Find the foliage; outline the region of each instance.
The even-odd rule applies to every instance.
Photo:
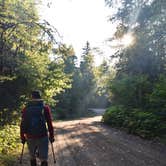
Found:
[[[166,119],[166,102],[165,104],[166,98],[166,77],[163,75],[161,75],[158,82],[154,85],[154,88],[149,100],[150,100],[150,102],[153,108],[155,108],[156,111],[155,112],[159,114],[161,116]]]
[[[13,164],[16,160],[16,154],[17,156],[19,152],[20,154],[21,148],[21,147],[19,135],[19,126],[15,125],[7,125],[2,128],[1,126],[0,133],[0,165],[3,166],[12,166]]]
[[[25,102],[30,95],[32,89],[38,89],[41,91],[46,102],[53,105],[55,103],[52,99],[52,97],[61,92],[64,88],[68,87],[70,83],[70,79],[68,75],[64,71],[64,65],[62,61],[58,60],[52,60],[50,57],[50,53],[53,57],[57,55],[52,51],[56,44],[57,33],[55,28],[54,28],[46,21],[39,20],[36,2],[35,0],[16,1],[6,0],[0,0],[0,68],[0,98],[1,102],[0,107],[1,114],[0,112],[1,125],[5,125],[6,123],[10,123],[16,118],[15,114],[16,110],[18,111]]]
[[[82,59],[80,67],[76,67],[76,58],[72,47],[68,47],[64,45],[64,46],[59,48],[58,52],[62,55],[64,63],[64,72],[69,75],[72,81],[71,83],[72,85],[69,89],[65,89],[65,91],[54,98],[58,101],[58,102],[56,106],[57,112],[57,117],[62,118],[66,118],[80,116],[86,109],[91,99],[88,96],[90,91],[92,91],[93,85],[93,57],[91,53],[90,52],[90,47],[88,42],[84,50],[85,51],[82,57]]]
[[[119,21],[120,23],[115,34],[114,38],[122,38],[124,34],[131,33],[136,38],[136,42],[134,46],[124,49],[118,51],[116,55],[119,59],[119,62],[116,67],[117,67],[118,71],[124,71],[124,70],[128,73],[133,73],[131,74],[140,73],[145,73],[149,75],[153,78],[164,72],[165,67],[165,41],[166,43],[165,36],[165,32],[164,28],[165,24],[165,5],[163,5],[163,0],[152,0],[154,1],[148,0],[149,1],[141,0],[130,0],[119,1],[121,4],[117,5],[115,0],[108,1],[106,0],[107,4],[108,4],[112,7],[118,6],[118,9],[113,18],[115,21]]]
[[[74,113],[75,112],[71,111],[72,109],[72,104],[73,100],[72,95],[73,89],[73,85],[69,85],[64,91],[57,95],[53,98],[57,101],[56,108],[56,117],[59,119],[63,119],[68,117],[71,116],[72,112]],[[73,48],[70,46],[63,45],[56,50],[57,54],[62,56],[62,60],[64,64],[64,73],[66,73],[69,77],[71,80],[71,82],[69,83],[73,84],[74,80],[76,67],[75,65],[76,61],[76,57]]]
[[[127,107],[132,107],[137,108],[135,107],[145,108],[147,100],[150,94],[149,95],[151,88],[151,84],[149,81],[147,76],[145,75],[136,75],[132,76],[124,74],[119,79],[119,77],[114,79],[110,85],[110,89],[113,94],[112,97],[112,101],[113,103],[125,105]]]
[[[79,109],[82,109],[84,111],[90,106],[94,99],[93,97],[95,93],[95,82],[96,82],[94,74],[94,67],[93,69],[94,63],[94,56],[91,49],[90,44],[88,41],[83,49],[82,59],[80,63],[80,74],[81,78],[80,89],[81,94],[80,98]]]
[[[103,121],[111,124],[115,126],[127,128],[129,132],[137,134],[146,137],[165,137],[164,133],[166,133],[165,118],[165,98],[166,90],[165,86],[166,70],[165,66],[166,62],[166,51],[165,47],[166,41],[165,28],[166,17],[165,19],[166,12],[164,2],[163,0],[129,0],[119,1],[118,5],[116,4],[117,0],[105,0],[110,7],[114,7],[117,9],[110,19],[111,21],[119,23],[117,30],[111,40],[122,39],[124,35],[129,33],[132,34],[135,39],[135,43],[133,45],[126,47],[121,47],[117,48],[117,52],[111,57],[117,59],[117,63],[115,65],[116,74],[114,78],[110,83],[111,102],[114,106],[107,111],[103,117]],[[123,104],[123,107],[118,106]]]
[[[166,126],[163,119],[160,118],[160,116],[157,116],[151,112],[143,112],[142,110],[138,109],[127,110],[124,106],[122,106],[116,105],[118,106],[113,106],[108,109],[107,110],[103,116],[102,121],[107,124],[109,124],[113,126],[122,128],[126,129],[129,133],[136,134],[140,136],[145,138],[164,137],[166,136],[164,131],[166,130]]]
[[[124,119],[123,117],[125,116],[124,107],[119,105],[120,106],[113,106],[109,109],[106,110],[103,116],[102,121],[108,124],[110,124],[120,127],[122,126]]]
[[[19,143],[20,143],[19,132],[19,126],[13,125],[8,125],[6,126],[2,128],[1,127],[0,134],[0,154],[8,154],[10,153],[20,146]]]
[[[115,71],[113,70],[111,66],[109,66],[108,62],[106,60],[102,60],[104,61],[98,66],[94,68],[94,74],[96,82],[95,81],[96,91],[95,89],[96,93],[94,94],[95,96],[95,98],[93,103],[94,107],[104,108],[108,106],[110,102],[109,99],[111,94],[109,94],[110,83],[113,79],[115,75]]]
[[[159,80],[160,81],[156,83],[154,88],[153,91],[152,95],[151,96],[151,102],[159,103],[158,102],[160,101],[162,106],[165,106],[162,104],[165,104],[164,101],[166,98],[166,77],[163,75],[161,75]]]
[[[57,101],[56,108],[57,117],[61,119],[68,118],[73,118],[83,116],[88,113],[85,111],[90,107],[105,107],[108,102],[108,98],[107,91],[109,83],[110,77],[110,75],[112,79],[112,72],[109,67],[109,66],[105,60],[102,65],[98,67],[94,67],[94,56],[89,42],[88,41],[83,49],[83,53],[81,59],[80,66],[77,66],[76,61],[76,59],[74,55],[72,47],[68,47],[64,45],[64,46],[59,48],[59,50],[55,51],[62,55],[64,63],[64,69],[65,73],[70,75],[71,80],[71,88],[67,89],[63,92],[56,96],[54,97]]]

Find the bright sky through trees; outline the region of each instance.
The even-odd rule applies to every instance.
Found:
[[[107,55],[108,56],[108,49],[109,49],[106,45],[105,41],[110,37],[111,37],[113,33],[115,28],[114,27],[109,21],[108,23],[108,17],[110,13],[111,12],[109,8],[105,6],[105,4],[104,0],[50,0],[50,7],[46,6],[46,4],[45,4],[41,10],[41,14],[43,18],[47,20],[51,24],[58,29],[59,33],[63,36],[63,42],[69,44],[70,44],[74,47],[76,54],[79,59],[81,52],[82,54],[82,49],[85,45],[86,41],[90,42],[92,48],[95,47],[100,47],[101,51],[104,52],[106,51],[107,53],[104,53],[101,57],[101,55],[96,58],[97,62],[95,63],[99,63],[100,60],[101,62],[102,57]],[[48,3],[48,1],[42,1],[45,3]]]
[[[127,35],[126,33],[122,39],[122,43],[125,47],[129,47],[130,45],[134,44],[134,36],[132,34],[128,33]]]

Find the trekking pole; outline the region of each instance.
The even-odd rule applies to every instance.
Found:
[[[53,155],[54,163],[56,163],[55,155],[53,145],[53,143],[51,143],[51,146]]]
[[[24,149],[24,145],[26,144],[23,144],[22,149],[22,151],[20,157],[20,164],[22,164],[22,160]]]

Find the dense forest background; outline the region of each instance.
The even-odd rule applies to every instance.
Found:
[[[104,122],[120,127],[125,128],[131,133],[137,134],[143,137],[166,137],[166,127],[165,123],[166,117],[166,106],[165,102],[166,96],[166,33],[165,29],[166,25],[166,2],[162,0],[152,0],[147,1],[141,0],[124,0],[114,16],[109,19],[112,21],[116,21],[120,22],[119,26],[115,34],[115,38],[119,38],[127,33],[132,33],[135,37],[135,43],[132,47],[128,47],[125,49],[119,49],[114,56],[114,58],[118,58],[118,62],[115,66],[116,71],[116,75],[110,83],[109,89],[112,94],[111,101],[112,99],[112,107],[108,109],[103,118]],[[106,1],[108,5],[112,6],[116,2],[113,0],[111,1]]]
[[[134,133],[147,138],[157,138],[166,139],[166,60],[166,4],[165,0],[127,0],[119,1],[122,3],[117,8],[116,0],[106,0],[106,4],[111,8],[116,8],[114,15],[110,16],[109,21],[117,24],[117,29],[113,37],[108,36],[109,43],[122,39],[125,34],[131,34],[134,38],[133,44],[127,47],[119,46],[115,48],[116,50],[115,54],[110,56],[110,61],[104,60],[100,66],[94,66],[94,59],[95,54],[88,41],[82,50],[81,61],[79,64],[73,48],[63,43],[59,43],[57,39],[59,38],[57,30],[53,27],[45,20],[41,20],[37,11],[39,1],[31,0],[15,0],[0,0],[0,122],[1,128],[0,133],[0,154],[8,154],[18,145],[15,143],[20,141],[17,135],[21,109],[28,99],[32,90],[36,89],[40,90],[45,101],[51,106],[56,118],[60,119],[80,117],[85,115],[88,108],[108,108],[103,117],[103,122],[114,126],[126,129],[129,133]],[[115,63],[108,63],[113,60]],[[11,140],[11,132],[13,135]]]

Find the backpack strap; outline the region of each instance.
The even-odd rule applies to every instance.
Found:
[[[46,122],[48,121],[47,116],[47,112],[44,104],[42,111],[42,113],[44,117]]]

